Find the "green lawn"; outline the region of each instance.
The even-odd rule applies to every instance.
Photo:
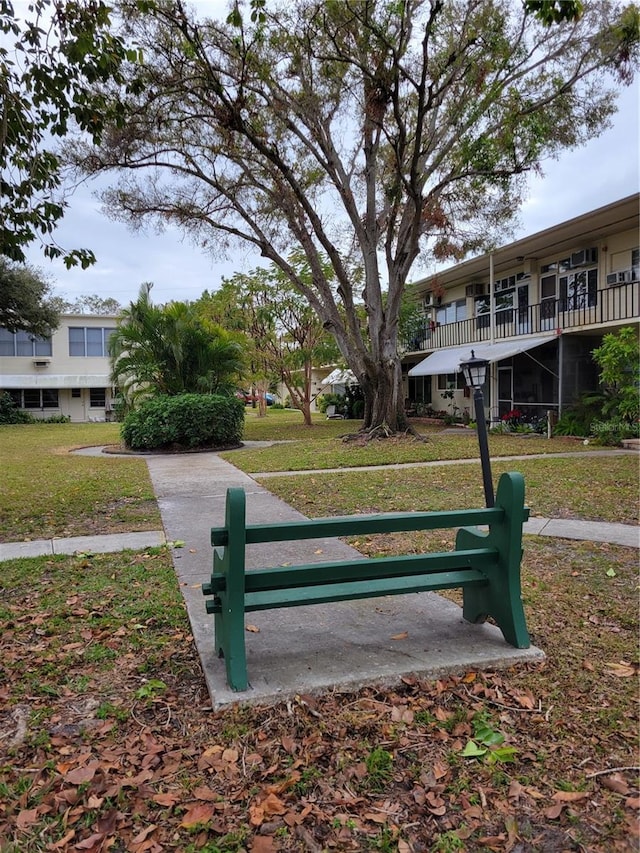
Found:
[[[264,478],[262,482],[270,490],[308,516],[316,517],[335,514],[368,513],[382,511],[443,510],[481,506],[484,502],[480,463],[362,472],[338,472]],[[512,461],[493,460],[492,467],[494,484],[502,471],[517,470],[524,474],[527,502],[533,515],[562,518],[581,518],[633,524],[638,522],[638,489],[639,477],[637,456],[630,454],[608,457],[566,458],[548,458]]]
[[[161,529],[162,525],[146,464],[142,458],[105,456],[96,457],[75,455],[69,451],[76,448],[119,443],[119,426],[115,424],[44,424],[7,426],[0,426],[0,443],[2,458],[2,483],[3,499],[0,505],[0,542],[45,538]]]
[[[444,431],[441,427],[416,423],[416,428],[426,437],[424,441],[409,436],[365,443],[358,441],[342,441],[341,436],[357,433],[360,421],[329,420],[316,414],[311,427],[302,426],[300,414],[276,410],[261,419],[248,411],[244,436],[245,440],[273,440],[287,442],[269,447],[226,452],[220,455],[247,473],[309,470],[472,458],[478,458],[478,445],[475,430],[460,429]],[[514,435],[489,435],[490,452],[493,457],[598,450],[594,444],[585,445],[579,440],[564,438],[547,439],[539,436],[529,437]]]

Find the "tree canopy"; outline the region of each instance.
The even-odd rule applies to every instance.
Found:
[[[312,383],[312,368],[335,361],[341,357],[333,339],[323,327],[322,322],[306,300],[292,285],[288,278],[274,264],[268,269],[258,268],[247,274],[239,273],[223,281],[221,289],[212,294],[205,294],[196,304],[200,310],[223,325],[242,330],[246,341],[247,361],[258,380],[271,378],[283,382],[290,396],[292,405],[302,412],[306,424],[311,425]],[[301,277],[310,277],[310,272],[303,259],[291,257],[290,261]]]
[[[122,310],[122,306],[115,298],[109,297],[104,298],[95,293],[90,295],[84,295],[71,300],[61,297],[55,297],[54,302],[60,312],[68,314],[72,313],[81,314],[101,315],[105,316],[116,315]]]
[[[0,175],[0,253],[15,261],[25,261],[24,247],[39,239],[46,257],[63,257],[68,267],[79,263],[85,268],[96,259],[89,249],[64,250],[55,243],[52,235],[65,210],[61,161],[55,149],[56,138],[64,137],[72,126],[77,126],[98,143],[105,123],[120,124],[122,117],[118,102],[108,101],[96,85],[111,79],[121,82],[120,68],[125,59],[136,59],[136,51],[126,51],[123,40],[111,31],[110,7],[100,0],[88,3],[35,0],[29,4],[26,20],[19,20],[11,0],[0,0]]]
[[[31,266],[13,263],[0,256],[0,327],[12,332],[25,331],[37,337],[46,337],[59,325],[59,308],[55,297],[51,296],[51,284],[40,271]]]
[[[397,329],[403,292],[417,255],[438,260],[459,259],[504,238],[526,192],[526,174],[566,148],[577,146],[606,127],[615,107],[615,87],[631,79],[638,55],[638,9],[624,9],[605,0],[567,5],[568,16],[553,3],[519,5],[509,0],[430,2],[422,0],[304,0],[278,5],[253,2],[250,16],[236,3],[226,23],[197,20],[183,3],[122,0],[127,37],[144,52],[145,62],[127,77],[128,91],[113,91],[128,118],[125,125],[111,128],[100,146],[76,146],[74,158],[86,174],[118,173],[122,180],[103,196],[110,213],[135,225],[148,220],[177,223],[206,247],[219,252],[239,241],[251,244],[301,292],[331,333],[365,393],[365,428],[404,425]],[[292,250],[301,251],[311,275],[304,279],[288,259]],[[366,328],[360,324],[358,306],[366,312]]]

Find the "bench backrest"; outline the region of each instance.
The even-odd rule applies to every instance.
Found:
[[[501,475],[495,507],[460,510],[424,512],[390,513],[329,517],[306,520],[259,524],[246,524],[246,498],[243,488],[229,488],[227,492],[225,526],[211,528],[211,542],[213,546],[240,547],[239,542],[247,544],[388,533],[501,524],[507,522],[520,526],[528,519],[529,510],[524,504],[524,484],[522,476],[517,471]]]

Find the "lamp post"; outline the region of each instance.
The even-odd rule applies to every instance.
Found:
[[[486,359],[476,358],[472,349],[470,359],[460,364],[467,386],[473,389],[476,421],[485,496],[486,507],[493,507],[495,503],[489,453],[487,431],[484,407],[484,400],[482,388],[485,381],[487,368],[489,363]]]

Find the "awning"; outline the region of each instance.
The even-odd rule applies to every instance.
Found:
[[[331,385],[345,385],[357,383],[357,379],[351,370],[345,369],[337,368],[328,375],[321,383],[322,386]]]
[[[17,374],[0,377],[0,389],[20,389],[33,388],[52,389],[75,388],[105,388],[111,385],[109,374],[91,375],[79,375],[69,374],[57,375],[44,372],[22,375]]]
[[[472,350],[476,358],[481,358],[491,362],[498,362],[547,343],[555,338],[555,334],[547,336],[528,337],[517,340],[503,341],[492,344],[477,344],[448,348],[437,351],[428,356],[408,371],[408,376],[416,376],[452,374],[460,371],[460,363],[470,359]]]

